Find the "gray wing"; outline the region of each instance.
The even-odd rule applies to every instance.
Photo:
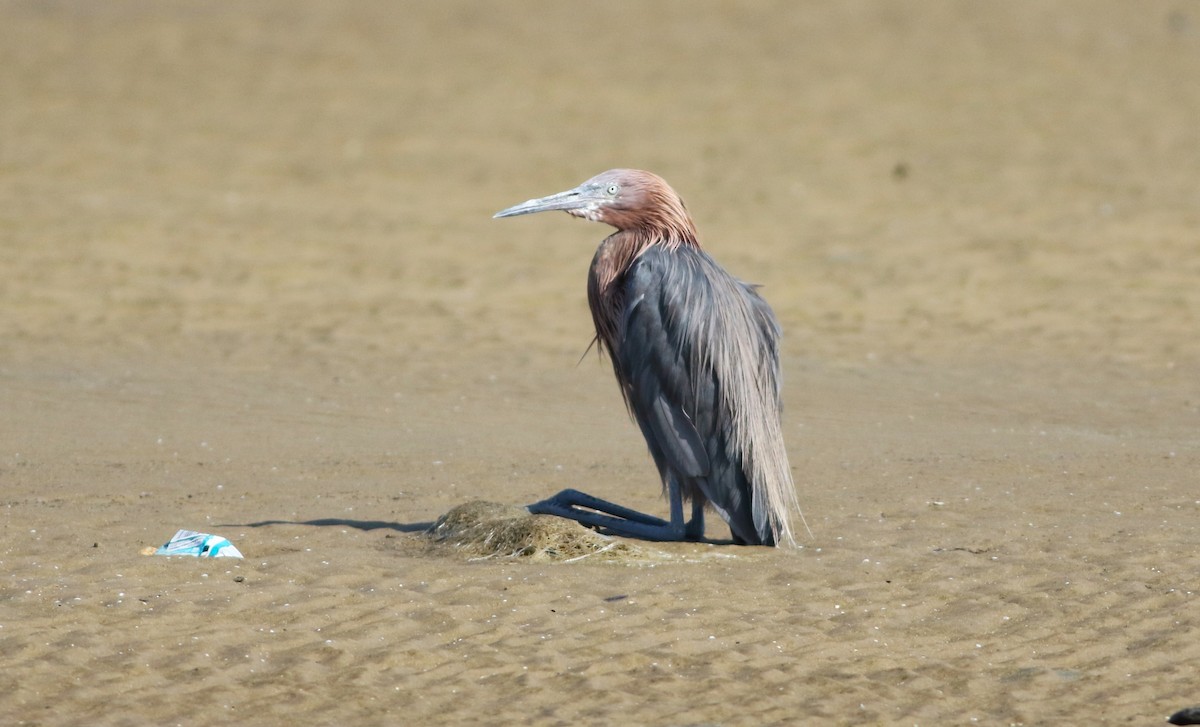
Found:
[[[624,309],[613,358],[626,399],[664,479],[671,474],[678,478],[687,495],[706,498],[720,513],[739,542],[774,543],[769,526],[757,522],[753,512],[752,489],[733,439],[733,416],[721,394],[723,384],[712,361],[726,353],[723,349],[735,325],[742,328],[741,334],[760,337],[775,323],[764,303],[765,320],[754,301],[744,297],[738,307],[752,313],[741,319],[728,317],[728,296],[748,296],[761,302],[749,287],[730,276],[702,251],[686,246],[673,250],[652,246],[633,264],[624,279]],[[774,351],[774,335],[768,343]]]

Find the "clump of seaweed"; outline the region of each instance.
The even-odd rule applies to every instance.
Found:
[[[470,555],[475,560],[494,558],[526,559],[537,562],[568,562],[590,559],[625,562],[645,559],[648,555],[643,549],[631,543],[606,536],[586,528],[573,521],[546,515],[532,515],[524,508],[476,500],[455,507],[438,519],[429,531],[429,536],[437,543],[451,546]]]

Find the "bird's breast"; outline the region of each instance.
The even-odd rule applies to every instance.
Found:
[[[616,343],[616,332],[620,303],[616,295],[616,287],[610,259],[611,253],[602,245],[597,252],[589,271],[588,282],[589,307],[592,315],[597,337],[602,347],[612,352]]]

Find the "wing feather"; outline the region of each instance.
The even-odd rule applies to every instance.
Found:
[[[724,516],[738,540],[759,543],[792,542],[788,521],[795,498],[780,431],[777,346],[778,328],[771,311],[753,289],[728,275],[704,251],[686,246],[670,250],[655,245],[642,254],[624,275],[622,299],[627,301],[615,339],[614,364],[627,401],[663,477],[677,476],[692,496],[703,496]]]

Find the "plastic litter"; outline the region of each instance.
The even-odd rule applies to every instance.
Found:
[[[181,529],[166,543],[155,551],[154,555],[212,557],[228,557],[243,558],[242,554],[229,540],[221,536]]]

